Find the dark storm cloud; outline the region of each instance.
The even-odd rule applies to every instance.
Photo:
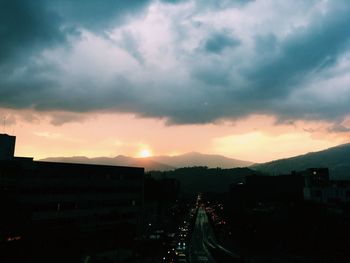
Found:
[[[11,0],[1,0],[0,6],[0,106],[11,108],[36,108],[41,109],[55,108],[61,106],[63,110],[70,103],[64,103],[68,94],[62,90],[59,83],[49,78],[48,74],[54,75],[57,70],[56,65],[49,64],[45,65],[39,64],[33,58],[39,56],[42,51],[59,46],[70,47],[66,37],[79,36],[79,29],[84,28],[90,30],[102,32],[132,13],[140,11],[149,1],[145,0],[131,1],[120,1],[108,0],[104,1],[86,0],[77,1],[63,0],[37,0],[33,1]],[[80,110],[86,110],[90,107],[86,106]],[[92,109],[97,106],[91,105]],[[79,106],[74,110],[79,110]]]
[[[149,52],[141,36],[129,29],[121,29],[120,40],[111,39],[107,33],[120,27],[124,18],[132,14],[140,14],[151,1],[86,1],[51,0],[25,1],[13,0],[0,2],[0,106],[10,108],[31,108],[41,111],[68,111],[74,113],[81,113],[101,110],[105,111],[132,112],[141,116],[165,118],[172,124],[213,122],[223,118],[239,118],[254,114],[269,114],[277,116],[279,123],[297,119],[341,119],[350,112],[350,89],[342,88],[342,101],[326,100],[318,95],[328,79],[337,78],[333,70],[350,49],[350,3],[346,1],[330,2],[326,12],[311,17],[304,25],[291,28],[286,35],[266,29],[251,34],[250,42],[230,28],[230,23],[213,28],[211,24],[208,29],[189,44],[198,43],[191,51],[183,49],[183,42],[192,37],[182,21],[172,20],[171,40]],[[112,77],[103,74],[109,67],[80,64],[87,71],[78,73],[66,66],[71,54],[68,50],[77,43],[69,38],[81,39],[84,30],[121,49],[134,59],[131,63],[126,56],[115,62],[121,65],[134,64],[132,71],[115,70]],[[82,114],[53,116],[52,122],[56,125],[79,119]],[[48,61],[41,52],[54,49],[60,47],[67,50]],[[254,5],[254,1],[225,1],[225,7],[246,8],[245,2]],[[171,72],[166,72],[168,55],[171,51],[178,66]],[[151,29],[145,31],[149,41],[167,38]],[[205,10],[218,9],[218,0],[196,4],[205,6]],[[164,0],[167,8],[175,8],[184,1]],[[196,19],[187,24],[202,24],[194,30],[205,28],[205,20]],[[165,56],[152,57],[160,49]],[[96,52],[91,46],[91,53]],[[201,7],[194,13],[202,11]]]
[[[91,29],[101,33],[101,28],[107,28],[119,22],[128,14],[141,11],[150,1],[148,0],[135,0],[131,1],[109,0],[98,1],[94,0],[46,0],[48,5],[52,8],[64,19],[65,23],[75,26],[79,26]]]
[[[41,100],[45,101],[52,96],[55,91],[55,87],[57,87],[57,83],[42,75],[42,72],[54,72],[55,68],[46,67],[46,65],[37,65],[33,64],[29,66],[23,64],[21,68],[10,67],[7,71],[0,71],[0,105],[4,107],[16,109],[17,108],[30,108],[36,105],[37,101]],[[20,71],[22,74],[17,75],[15,71]]]
[[[255,91],[254,95],[263,98],[284,97],[289,95],[289,89],[294,89],[297,84],[303,81],[303,78],[312,71],[317,69],[320,66],[325,67],[333,65],[337,57],[349,48],[350,30],[350,20],[347,14],[350,11],[348,5],[346,10],[337,10],[338,12],[333,14],[314,24],[310,27],[297,29],[295,34],[278,44],[279,51],[277,55],[270,54],[270,57],[263,57],[263,60],[258,62],[257,66],[247,69],[246,76],[253,81],[252,85]],[[256,90],[257,85],[262,87]],[[260,46],[259,41],[255,45]],[[273,48],[274,44],[273,42],[270,48]]]
[[[348,15],[350,8],[350,3],[341,0],[331,8],[323,17],[319,17],[308,26],[297,28],[285,39],[278,41],[274,35],[269,34],[265,36],[258,34],[255,40],[256,50],[256,56],[242,68],[237,61],[225,65],[225,59],[212,61],[211,66],[203,70],[203,65],[195,65],[195,76],[203,82],[212,84],[206,92],[214,113],[207,115],[207,122],[221,117],[234,118],[256,113],[271,114],[278,117],[278,122],[287,122],[294,119],[324,119],[331,120],[342,117],[350,113],[350,87],[342,100],[335,104],[322,101],[317,99],[317,89],[312,93],[306,94],[296,102],[291,99],[291,94],[306,87],[309,75],[320,73],[318,78],[339,59],[341,59],[343,54],[350,50],[350,19]],[[243,84],[238,84],[235,78],[230,78],[232,72],[237,65],[240,77],[245,80]],[[213,94],[212,90],[219,90],[219,94]],[[188,122],[188,114],[183,121]],[[218,89],[217,85],[224,85]]]
[[[15,63],[17,58],[21,58],[30,56],[36,51],[40,50],[44,47],[48,48],[53,45],[61,42],[65,40],[65,36],[59,28],[61,22],[59,16],[47,8],[42,0],[33,1],[12,0],[8,1],[0,1],[0,69],[5,70],[12,65],[6,65]]]
[[[67,123],[74,122],[79,122],[84,121],[87,117],[86,115],[73,113],[63,112],[55,112],[50,114],[50,122],[51,124],[56,126],[60,126]]]
[[[7,63],[16,63],[16,59],[25,59],[38,52],[58,44],[64,44],[67,35],[74,34],[78,34],[77,29],[82,27],[102,32],[101,28],[108,28],[113,23],[119,22],[127,15],[133,12],[140,11],[149,1],[145,0],[131,1],[121,1],[107,0],[103,1],[87,0],[37,0],[33,1],[13,0],[1,0],[0,5],[0,69],[4,70],[9,69]]]
[[[163,0],[161,1],[165,3],[176,4],[190,1],[188,0]]]
[[[224,49],[237,46],[240,45],[240,41],[227,35],[227,33],[223,32],[219,32],[221,33],[215,33],[209,37],[210,38],[206,40],[204,47],[205,51],[215,53],[221,53]]]

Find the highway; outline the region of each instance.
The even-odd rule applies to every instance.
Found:
[[[202,262],[213,263],[221,263],[221,259],[219,262],[215,260],[212,254],[213,251],[216,255],[217,253],[224,254],[228,257],[230,257],[230,262],[235,262],[235,259],[239,259],[239,256],[234,254],[223,247],[217,243],[213,230],[209,221],[206,213],[203,207],[199,207],[198,211],[193,234],[189,249],[189,258],[191,263],[204,263]]]

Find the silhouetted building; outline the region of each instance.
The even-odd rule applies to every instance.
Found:
[[[305,187],[322,187],[329,186],[330,182],[329,175],[329,169],[327,168],[310,168],[303,171],[296,173],[305,177]]]
[[[0,160],[6,160],[14,158],[14,154],[16,137],[5,134],[0,134]]]
[[[159,185],[161,193],[161,195],[163,200],[171,201],[175,201],[179,193],[180,189],[180,183],[177,179],[171,178],[165,178],[159,181]]]
[[[144,168],[138,168],[100,165],[61,163],[35,161],[31,158],[20,158],[11,156],[13,158],[3,158],[0,162],[0,184],[1,208],[0,243],[23,239],[47,240],[51,236],[67,234],[72,241],[76,237],[82,239],[94,237],[102,244],[104,239],[125,240],[132,240],[141,226],[143,198]],[[15,137],[1,135],[1,142],[5,142],[4,156],[10,156],[13,152]],[[102,239],[97,238],[101,234]],[[4,145],[0,144],[0,148]]]
[[[158,180],[151,177],[145,178],[145,199],[144,203],[145,205],[144,212],[144,216],[146,227],[150,224],[155,225],[155,224],[159,225],[163,223],[163,220],[165,216],[165,213],[169,210],[169,206],[173,206],[177,199],[179,194],[180,188],[180,182],[173,178],[163,178]]]
[[[252,175],[245,178],[245,183],[241,183],[233,185],[231,185],[230,194],[232,202],[238,206],[255,206],[261,203],[269,203],[284,202],[299,201],[303,200],[303,194],[304,180],[301,175],[291,175],[269,176]]]
[[[323,190],[328,186],[329,186],[330,181],[329,180],[329,170],[326,168],[310,168],[308,169],[297,173],[303,175],[305,180],[304,195],[304,199],[310,201],[323,202]]]
[[[296,175],[281,175],[279,176],[248,176],[245,180],[249,190],[249,194],[257,201],[264,202],[273,202],[294,201],[303,199],[303,191],[304,181],[302,176]]]
[[[329,176],[329,172],[328,168],[311,168],[306,170],[298,173],[303,175],[305,179],[304,195],[304,199],[320,203],[339,203],[350,202],[350,181],[330,181]]]

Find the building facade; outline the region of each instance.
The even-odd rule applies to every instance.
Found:
[[[13,156],[14,136],[0,135],[0,149],[1,154],[0,165],[0,190],[2,215],[0,229],[0,242],[7,242],[21,240],[49,240],[51,236],[66,234],[81,240],[100,236],[100,243],[102,239],[120,240],[131,240],[136,237],[142,225],[142,218],[144,179],[144,169],[140,168],[100,165],[62,163],[35,161],[31,158],[21,158]]]

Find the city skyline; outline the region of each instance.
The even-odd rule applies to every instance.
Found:
[[[1,39],[0,48],[0,115],[2,122],[0,132],[16,135],[18,140],[16,152],[17,156],[33,156],[37,159],[55,156],[85,156],[89,157],[127,155],[135,157],[145,157],[155,155],[175,155],[193,151],[215,154],[255,162],[263,162],[321,150],[350,141],[350,34],[349,3],[345,1],[274,1],[268,0],[246,1],[155,1],[140,0],[132,3],[115,1],[87,1],[79,2],[42,0],[33,2],[5,1],[0,4]]]

